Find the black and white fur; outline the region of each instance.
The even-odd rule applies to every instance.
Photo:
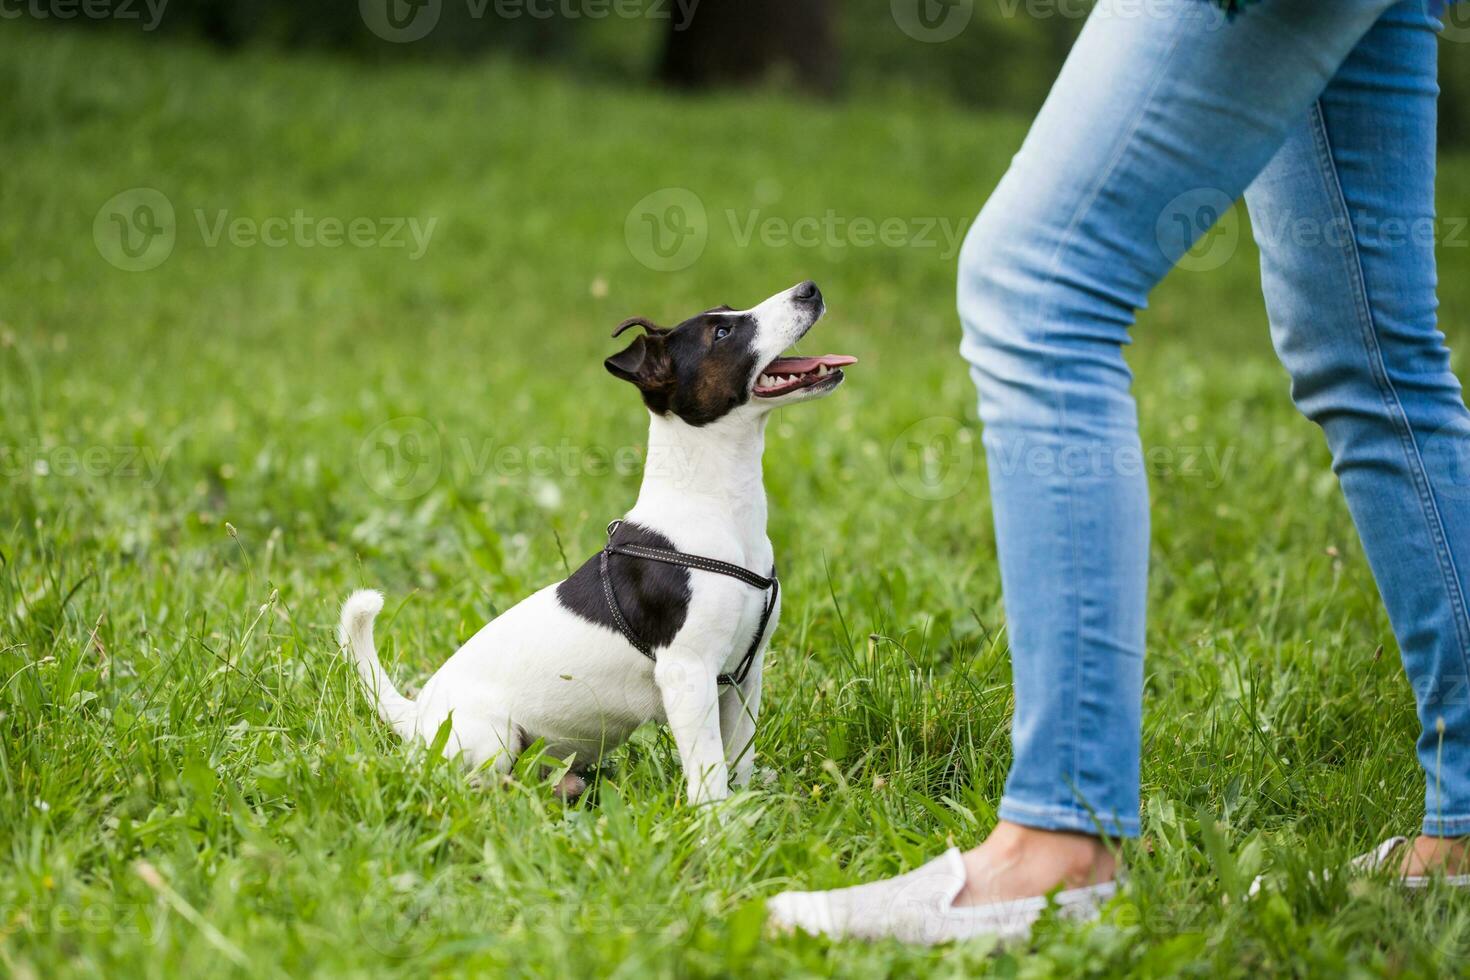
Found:
[[[573,772],[584,772],[651,718],[670,725],[686,774],[689,801],[717,801],[750,779],[765,649],[781,615],[778,603],[744,684],[718,688],[716,676],[733,668],[747,651],[763,613],[764,593],[732,578],[623,556],[612,557],[611,573],[622,609],[638,634],[655,649],[656,663],[638,653],[612,623],[595,556],[564,581],[545,587],[483,627],[438,670],[414,701],[402,696],[385,673],[374,650],[372,626],[384,600],[378,591],[355,591],[343,606],[339,636],[387,723],[404,739],[432,740],[446,718],[453,717],[446,755],[461,755],[466,764],[506,772],[524,747],[541,738],[552,758],[575,757]],[[842,381],[842,371],[825,368],[790,391],[763,372],[819,319],[826,308],[815,284],[806,281],[748,310],[712,309],[666,331],[643,320],[628,321],[649,331],[605,363],[611,373],[638,386],[650,414],[647,463],[637,503],[625,516],[619,538],[716,558],[767,575],[773,564],[761,467],[766,425],[772,408],[824,396]],[[574,776],[566,792],[577,793],[582,784]]]

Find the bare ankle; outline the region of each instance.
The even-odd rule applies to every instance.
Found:
[[[1470,874],[1470,837],[1436,837],[1422,835],[1414,839],[1405,851],[1402,868],[1403,875],[1419,876],[1440,872],[1450,875]]]
[[[980,846],[966,853],[967,883],[955,904],[969,905],[1045,894],[1056,887],[1075,888],[1110,881],[1116,873],[1116,856],[1099,837],[1074,832],[1042,830],[1002,821]]]

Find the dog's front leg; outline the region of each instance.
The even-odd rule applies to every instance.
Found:
[[[748,784],[753,773],[755,757],[753,742],[760,705],[762,668],[765,650],[764,643],[742,684],[723,688],[720,693],[720,717],[723,747],[730,773],[731,787],[742,788]]]
[[[661,653],[655,667],[654,676],[686,776],[690,803],[696,805],[725,799],[728,795],[729,777],[721,734],[719,702],[716,671],[697,656],[681,655],[672,648]]]

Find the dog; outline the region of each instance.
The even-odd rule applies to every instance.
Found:
[[[818,285],[806,280],[743,312],[718,306],[666,330],[641,317],[622,322],[612,337],[636,327],[644,331],[604,363],[610,374],[637,387],[650,417],[647,457],[638,501],[609,531],[609,546],[562,581],[545,587],[484,626],[441,667],[413,701],[400,694],[384,671],[374,648],[373,623],[384,602],[379,591],[357,590],[344,603],[338,639],[389,726],[404,739],[431,742],[449,720],[445,752],[473,768],[507,773],[523,750],[540,739],[548,757],[572,761],[558,791],[572,797],[586,787],[582,777],[649,719],[669,724],[687,780],[687,800],[696,805],[720,800],[751,778],[764,654],[781,616],[762,474],[763,441],[772,410],[824,397],[841,385],[851,356],[782,357],[826,312]]]

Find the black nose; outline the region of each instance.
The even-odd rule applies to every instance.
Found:
[[[821,299],[821,295],[816,283],[811,280],[807,280],[796,286],[793,294],[796,299],[800,301],[812,301]]]

